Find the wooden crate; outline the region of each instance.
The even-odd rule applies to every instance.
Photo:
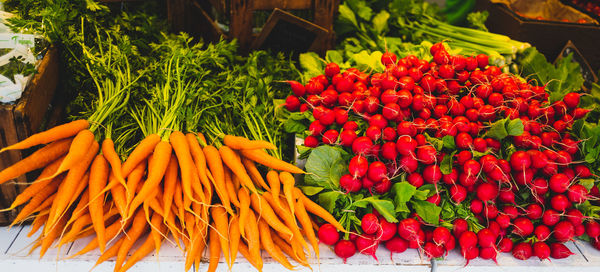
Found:
[[[277,9],[286,10],[312,10],[314,19],[312,23],[326,30],[329,34],[319,40],[320,48],[310,48],[321,52],[333,46],[334,40],[333,22],[340,0],[167,0],[167,7],[168,19],[174,31],[185,31],[193,34],[198,32],[205,40],[212,41],[218,40],[222,36],[237,39],[242,49],[250,49],[254,41],[259,35],[252,32],[253,24],[253,12],[260,10],[265,10],[269,11]],[[226,32],[217,25],[210,16],[211,8],[221,14],[225,14],[229,19],[229,31]]]
[[[38,131],[44,122],[48,121],[48,113],[58,83],[59,73],[59,58],[57,49],[53,48],[47,51],[39,66],[38,71],[28,85],[25,90],[21,98],[15,104],[10,104],[0,105],[0,147],[4,147],[15,143],[26,138],[33,133]],[[26,185],[27,178],[23,176],[0,185],[0,209],[9,207],[16,196]],[[8,151],[0,154],[0,169],[4,169],[18,161],[25,155],[22,151]],[[16,214],[16,210],[0,213],[0,226],[9,224]]]

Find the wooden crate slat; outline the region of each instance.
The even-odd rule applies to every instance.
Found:
[[[230,10],[230,36],[237,38],[239,43],[242,48],[248,48],[252,40],[252,21],[253,15],[252,4],[253,0],[232,0]]]
[[[294,9],[298,10],[305,9],[311,9],[313,0],[255,0],[253,6],[254,10],[270,10],[275,8],[286,9]],[[318,0],[314,2],[319,2]]]

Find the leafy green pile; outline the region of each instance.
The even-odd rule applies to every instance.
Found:
[[[396,0],[392,1],[374,0],[346,0],[339,6],[339,14],[335,27],[339,42],[338,49],[356,53],[363,50],[376,51],[388,51],[396,53],[402,52],[412,45],[427,42],[434,43],[444,41],[450,44],[452,48],[459,49],[458,54],[469,55],[484,53],[494,58],[500,64],[511,61],[515,54],[528,47],[530,44],[514,41],[505,36],[487,32],[483,23],[488,16],[484,13],[475,13],[468,16],[470,24],[477,29],[454,26],[443,21],[443,16],[436,5],[420,0]]]
[[[177,88],[173,78],[185,83],[185,99],[182,108],[187,110],[179,112],[173,118],[186,121],[183,129],[205,133],[209,140],[216,140],[226,134],[240,135],[253,139],[269,140],[281,148],[271,154],[282,158],[281,151],[285,141],[282,126],[274,117],[276,108],[273,100],[285,98],[283,79],[297,79],[300,75],[289,56],[261,51],[252,52],[246,57],[239,56],[237,43],[224,41],[213,44],[206,44],[183,33],[178,35],[168,34],[165,20],[160,16],[159,1],[150,1],[113,5],[103,5],[91,0],[27,0],[6,2],[6,8],[19,16],[9,21],[16,31],[28,31],[34,29],[61,51],[61,84],[59,88],[70,103],[67,107],[67,115],[72,119],[86,119],[96,112],[97,104],[101,99],[98,95],[98,89],[112,88],[124,78],[129,79],[128,92],[129,106],[123,110],[123,114],[115,115],[114,127],[106,128],[106,134],[121,135],[115,142],[117,146],[134,146],[129,144],[143,138],[143,131],[134,129],[141,116],[146,116],[154,114],[140,110],[157,101],[169,99],[161,94],[160,88]],[[122,148],[121,152],[124,157],[130,151]],[[110,55],[122,57],[114,59]]]

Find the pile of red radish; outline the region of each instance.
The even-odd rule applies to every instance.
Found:
[[[543,86],[534,86],[489,64],[487,55],[468,57],[449,54],[441,43],[431,46],[432,61],[421,60],[412,55],[399,59],[393,53],[385,52],[380,60],[386,67],[385,72],[369,74],[352,67],[342,72],[336,63],[327,64],[323,75],[316,76],[306,84],[290,82],[293,94],[285,100],[288,111],[311,111],[315,120],[309,125],[309,134],[304,141],[304,146],[339,145],[355,155],[348,164],[349,173],[341,177],[340,185],[348,194],[363,190],[375,194],[385,194],[402,173],[406,173],[406,181],[416,187],[435,183],[438,193],[428,198],[429,202],[439,205],[443,199],[456,203],[467,201],[473,214],[484,228],[474,233],[463,219],[455,219],[452,230],[425,224],[418,216],[402,219],[396,225],[374,214],[363,215],[361,227],[349,240],[340,240],[335,228],[324,224],[318,232],[323,243],[334,245],[336,254],[345,259],[353,255],[356,251],[373,256],[379,244],[383,243],[393,252],[401,252],[409,248],[418,248],[431,258],[443,257],[456,244],[467,261],[477,257],[495,260],[497,252],[511,252],[518,259],[527,259],[533,256],[543,259],[568,257],[572,253],[562,244],[583,235],[599,250],[600,225],[597,217],[580,208],[581,204],[598,205],[600,197],[597,184],[585,186],[578,181],[596,177],[584,163],[580,148],[582,142],[569,133],[574,121],[585,117],[589,110],[579,108],[580,93],[569,93],[560,101],[550,104],[549,95]],[[524,133],[499,139],[486,137],[492,123],[505,118],[522,120]],[[454,137],[456,151],[436,150],[425,134],[438,139],[448,135]],[[453,156],[452,169],[444,175],[440,166],[445,156]],[[514,151],[508,154],[509,144]]]

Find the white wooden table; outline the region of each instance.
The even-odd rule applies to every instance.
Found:
[[[378,271],[413,271],[417,272],[444,271],[483,271],[487,272],[502,271],[526,271],[530,272],[541,271],[600,271],[600,251],[595,250],[588,244],[579,242],[566,244],[576,254],[566,259],[541,262],[533,258],[527,261],[520,261],[507,254],[501,254],[498,258],[499,266],[493,262],[479,259],[472,260],[469,265],[465,267],[465,262],[456,250],[450,253],[445,260],[431,262],[422,258],[416,250],[410,249],[401,254],[395,254],[392,261],[389,251],[382,247],[377,251],[378,262],[369,256],[358,254],[351,258],[344,264],[327,246],[321,245],[321,259],[319,264],[313,259],[312,266],[317,271],[371,272]],[[0,228],[0,271],[17,271],[21,272],[32,271],[40,272],[45,271],[73,272],[88,271],[92,268],[100,254],[98,250],[70,259],[65,259],[72,255],[88,243],[91,239],[84,239],[65,245],[60,251],[53,247],[40,259],[38,249],[28,256],[29,246],[35,239],[27,237],[30,227],[25,225],[11,228]],[[184,260],[182,252],[174,246],[164,243],[160,251],[160,256],[151,255],[136,264],[130,271],[184,271]],[[233,271],[256,271],[240,254],[233,267]],[[283,267],[271,259],[264,253],[264,271],[284,271]],[[112,271],[114,266],[114,259],[97,266],[93,271]],[[217,271],[227,271],[227,264],[221,263]],[[208,265],[204,263],[199,268],[193,268],[199,271],[206,271]],[[311,271],[306,267],[300,267],[297,271]]]

